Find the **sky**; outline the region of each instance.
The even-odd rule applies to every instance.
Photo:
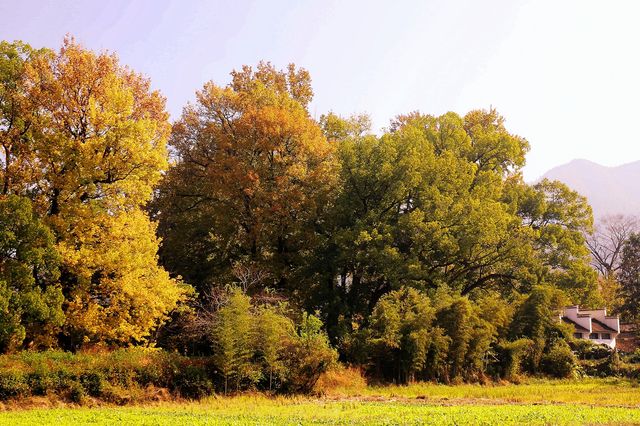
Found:
[[[67,33],[87,48],[116,52],[123,63],[151,78],[153,86],[164,94],[172,120],[179,118],[182,108],[207,81],[228,84],[230,71],[265,59],[280,68],[292,62],[311,71],[315,96],[310,109],[314,118],[330,111],[346,116],[355,113],[369,113],[378,132],[396,115],[416,111],[438,115],[451,110],[463,114],[472,109],[494,107],[505,117],[508,130],[526,138],[531,146],[524,172],[526,180],[534,180],[550,168],[581,157],[610,167],[640,159],[640,140],[636,127],[640,111],[640,1],[536,0],[454,0],[430,1],[322,0],[315,1],[255,0],[217,1],[165,0],[107,1],[77,0],[0,0],[0,40],[22,40],[36,47],[58,48]]]

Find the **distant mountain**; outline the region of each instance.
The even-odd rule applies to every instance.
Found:
[[[541,177],[561,181],[579,193],[587,197],[593,209],[595,218],[610,214],[640,215],[640,161],[630,163],[615,167],[606,167],[590,161],[581,159],[576,159],[566,164],[553,168]]]

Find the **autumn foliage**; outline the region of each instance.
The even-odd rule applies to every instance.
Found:
[[[11,96],[2,104],[11,114],[2,118],[8,122],[1,136],[5,152],[2,177],[4,194],[28,198],[41,219],[54,233],[56,250],[60,258],[59,284],[63,292],[66,321],[62,324],[60,343],[73,348],[91,342],[127,343],[143,341],[180,299],[185,292],[157,263],[158,240],[154,228],[143,209],[168,162],[166,144],[170,129],[163,97],[151,90],[149,81],[119,64],[115,56],[107,53],[94,54],[67,38],[59,51],[34,51],[26,46],[3,44],[3,60],[15,63],[16,70],[4,84],[9,87]]]
[[[160,225],[159,233],[165,241],[162,255],[163,263],[201,290],[213,285],[221,285],[233,279],[232,268],[237,263],[256,266],[269,273],[268,281],[262,284],[282,289],[291,286],[292,266],[299,264],[301,256],[308,256],[316,238],[314,229],[331,199],[336,180],[336,164],[333,147],[326,139],[317,123],[310,117],[306,107],[312,95],[308,72],[291,67],[285,72],[277,71],[271,64],[261,63],[256,70],[246,67],[232,74],[232,82],[223,88],[210,81],[197,94],[197,103],[186,107],[180,120],[174,125],[170,143],[176,154],[176,161],[161,184],[154,206]]]
[[[156,345],[171,351],[207,358],[198,368],[184,370],[185,388],[191,379],[196,393],[260,388],[271,391],[309,391],[337,358],[378,380],[405,382],[416,380],[486,380],[488,376],[512,379],[524,372],[571,375],[575,360],[568,347],[573,332],[557,322],[557,312],[565,303],[598,304],[603,300],[584,240],[594,225],[587,199],[558,182],[525,183],[521,173],[530,144],[507,128],[504,118],[494,109],[436,116],[414,112],[394,118],[388,128],[374,133],[367,115],[343,117],[330,112],[315,119],[308,110],[313,94],[309,72],[290,64],[284,71],[267,62],[233,71],[229,84],[206,83],[171,125],[163,98],[145,77],[120,64],[114,53],[89,51],[68,37],[58,51],[35,49],[21,42],[0,44],[0,352],[52,348],[71,350],[111,348],[133,345]],[[635,275],[622,274],[624,294],[635,294]],[[622,265],[631,266],[633,239],[625,248]],[[556,359],[563,362],[561,371],[550,367]]]

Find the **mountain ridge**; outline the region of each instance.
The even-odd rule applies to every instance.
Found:
[[[595,219],[608,215],[620,214],[629,215],[636,215],[640,214],[640,168],[640,159],[617,166],[605,166],[586,159],[575,159],[567,163],[555,167],[546,172],[539,180],[546,178],[553,180],[558,180],[564,183],[574,190],[587,197],[593,209]]]

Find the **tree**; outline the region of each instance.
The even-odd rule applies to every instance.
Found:
[[[454,296],[440,307],[437,313],[436,324],[444,330],[444,335],[451,339],[447,354],[448,368],[448,375],[445,379],[452,380],[477,378],[484,373],[486,356],[492,344],[496,343],[500,314],[503,309],[491,310],[483,310],[480,304],[471,302],[467,297]]]
[[[622,315],[625,322],[637,322],[640,318],[640,234],[632,233],[624,244],[622,250],[622,257],[618,273],[618,278],[620,285],[620,294],[622,301],[622,305],[619,310]]]
[[[522,244],[523,237],[519,219],[502,200],[506,177],[515,178],[523,165],[528,143],[522,138],[508,132],[501,117],[495,110],[483,111],[478,110],[461,117],[451,113],[436,117],[413,114],[398,119],[393,125],[396,129],[393,134],[402,138],[420,136],[433,155],[433,164],[423,169],[424,182],[411,197],[410,208],[400,223],[403,227],[401,236],[415,254],[413,264],[418,266],[413,274],[433,287],[441,281],[465,295],[478,288],[509,285],[516,281],[522,269],[516,259],[526,257],[527,244]]]
[[[311,391],[322,374],[334,366],[338,359],[338,355],[335,349],[331,347],[327,334],[322,329],[324,323],[316,316],[303,311],[301,317],[297,324],[297,333],[294,338],[284,342],[283,351],[284,364],[287,372],[286,380],[280,389],[294,393],[307,393]]]
[[[533,340],[532,349],[528,362],[529,371],[537,372],[544,353],[559,340],[570,338],[572,334],[571,326],[560,322],[558,314],[567,303],[567,295],[560,290],[549,286],[536,286],[526,298],[521,302],[516,310],[511,324],[509,337],[513,340],[525,338]]]
[[[602,218],[596,226],[593,233],[587,236],[587,245],[591,253],[592,265],[598,272],[598,287],[606,307],[614,312],[618,311],[623,302],[620,297],[620,285],[618,281],[617,274],[621,266],[621,261],[624,245],[632,233],[638,231],[638,222],[635,216],[613,215]]]
[[[190,291],[170,279],[166,271],[157,265],[157,252],[159,241],[155,234],[155,226],[141,210],[133,211],[115,216],[94,216],[90,222],[79,223],[67,240],[58,243],[58,248],[65,262],[67,300],[66,307],[66,334],[74,342],[103,342],[117,345],[132,342],[144,342],[151,331],[155,329]]]
[[[72,349],[89,342],[123,344],[143,341],[183,296],[184,291],[157,263],[158,240],[155,236],[155,226],[142,210],[167,163],[166,141],[169,130],[163,97],[151,90],[149,81],[119,64],[115,55],[89,52],[67,37],[58,53],[46,51],[37,54],[20,43],[9,49],[3,44],[3,69],[7,68],[7,56],[16,71],[11,78],[1,77],[12,82],[9,101],[2,100],[2,141],[5,146],[4,182],[5,192],[31,198],[38,215],[54,233],[57,250],[60,254],[60,282],[65,299],[64,310],[69,320],[64,324],[62,344]],[[17,125],[21,130],[9,131]]]
[[[20,42],[9,43],[5,41],[0,41],[0,144],[2,148],[2,154],[0,158],[0,193],[5,195],[34,182],[31,178],[31,169],[29,161],[32,154],[32,131],[37,109],[30,95],[27,82],[27,64],[39,57],[46,57],[51,55],[50,51],[44,49],[36,50],[27,44]]]
[[[529,291],[536,285],[547,284],[556,285],[568,294],[572,302],[590,305],[600,304],[595,273],[589,266],[589,255],[585,242],[585,236],[591,232],[593,220],[591,208],[586,199],[560,182],[545,179],[531,186],[526,185],[519,181],[510,181],[505,195],[505,201],[514,207],[528,234],[526,243],[531,247],[532,253],[526,271]]]
[[[281,312],[282,306],[275,307],[266,304],[261,307],[256,315],[256,325],[257,353],[268,381],[270,390],[274,389],[274,381],[281,381],[286,378],[287,374],[284,355],[282,349],[286,342],[294,338],[295,334],[295,328],[293,322]]]
[[[597,269],[600,274],[607,279],[612,279],[620,268],[620,264],[623,246],[628,239],[630,235],[638,230],[638,221],[636,217],[620,215],[612,215],[604,217],[599,221],[592,234],[588,236],[586,242],[592,256],[592,266]]]
[[[303,312],[300,320],[294,327],[294,322],[284,313],[285,305],[276,305],[262,304],[258,306],[252,306],[252,299],[238,287],[233,287],[223,294],[219,308],[213,313],[210,331],[213,345],[213,356],[214,364],[223,381],[224,393],[228,392],[229,382],[235,382],[237,390],[257,385],[265,378],[267,382],[269,390],[296,392],[310,392],[321,374],[333,365],[337,358],[336,352],[329,344],[326,334],[321,330],[322,322],[316,317]]]
[[[500,333],[505,333],[511,318],[510,312],[504,301],[492,295],[474,300],[456,294],[445,286],[426,294],[411,287],[390,292],[381,298],[372,312],[366,332],[359,332],[368,338],[368,349],[374,369],[373,374],[402,383],[416,379],[434,379],[446,382],[454,380],[476,380],[483,375],[491,348],[497,343]]]
[[[319,124],[326,138],[330,141],[334,142],[339,141],[343,141],[350,138],[358,138],[370,134],[371,128],[371,120],[369,116],[365,114],[353,115],[346,119],[339,116],[332,112],[320,117]]]
[[[224,304],[215,314],[215,321],[211,330],[214,347],[213,359],[216,367],[224,379],[224,391],[226,396],[228,389],[229,380],[236,380],[236,390],[240,390],[245,381],[250,385],[257,382],[259,378],[259,372],[252,362],[254,351],[254,323],[251,313],[250,297],[245,294],[238,288],[234,288],[228,293],[228,298]]]
[[[405,285],[426,290],[445,285],[464,296],[497,289],[503,293],[529,291],[533,286],[546,282],[562,285],[577,300],[588,300],[595,289],[595,276],[590,271],[583,233],[591,229],[591,211],[585,199],[559,183],[545,181],[532,186],[524,183],[520,172],[528,146],[524,139],[508,132],[496,110],[470,112],[463,117],[450,113],[437,117],[413,113],[396,119],[388,132],[379,137],[363,133],[353,119],[340,123],[334,115],[324,118],[326,132],[335,136],[340,167],[338,194],[326,221],[322,222],[320,234],[324,236],[309,264],[310,285],[304,298],[308,309],[322,309],[331,337],[336,339],[349,332],[354,318],[367,318],[380,297]]]
[[[566,296],[563,292],[548,286],[538,286],[529,294],[517,308],[511,327],[510,333],[512,338],[549,338],[558,337],[561,335],[553,335],[556,333],[558,313],[567,303]]]
[[[233,265],[238,263],[255,265],[268,273],[270,280],[262,285],[283,288],[293,285],[291,277],[315,243],[315,231],[327,206],[331,203],[334,178],[333,148],[324,137],[317,123],[310,118],[306,107],[312,96],[309,73],[292,65],[285,71],[278,71],[268,63],[260,63],[255,70],[250,67],[232,73],[232,82],[224,88],[209,81],[197,95],[197,103],[186,107],[181,118],[174,126],[170,142],[176,155],[176,161],[163,180],[153,211],[160,222],[159,232],[164,241],[160,257],[166,267],[200,289],[223,284],[231,279]]]
[[[13,195],[0,197],[0,353],[26,347],[43,348],[53,346],[55,336],[64,322],[64,315],[62,309],[63,295],[58,281],[59,273],[58,269],[59,257],[55,249],[53,234],[34,214],[30,201],[26,198]]]
[[[435,312],[427,296],[412,288],[403,288],[389,293],[381,298],[375,307],[371,315],[371,331],[370,342],[374,363],[379,374],[383,373],[399,383],[405,383],[413,381],[416,375],[431,366],[427,365],[429,352],[433,342],[432,335],[440,333],[433,326]]]

